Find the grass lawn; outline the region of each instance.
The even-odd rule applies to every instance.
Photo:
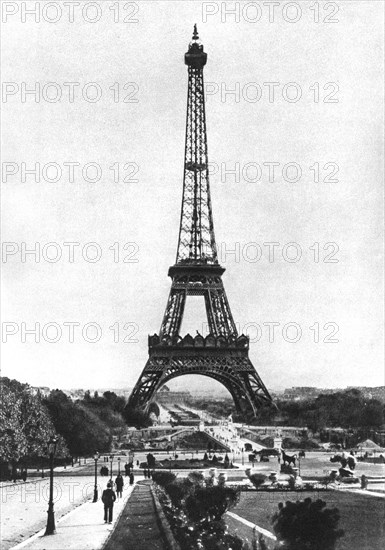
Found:
[[[251,492],[242,493],[240,503],[231,511],[236,514],[272,532],[273,528],[271,521],[272,516],[278,508],[278,502],[302,500],[309,497],[313,500],[320,498],[325,501],[329,507],[335,507],[339,509],[341,518],[338,526],[346,532],[336,545],[337,550],[380,550],[384,547],[385,533],[384,523],[385,499],[348,492],[330,491],[330,492],[298,494],[294,492],[276,493],[265,492],[261,493]],[[238,522],[237,529],[240,535],[250,536],[250,533],[246,533],[247,529]],[[231,522],[232,527],[235,522]]]

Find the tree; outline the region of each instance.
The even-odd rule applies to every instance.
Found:
[[[125,421],[128,426],[133,426],[137,428],[144,428],[152,425],[151,418],[150,420],[149,415],[142,410],[137,408],[127,406],[123,412],[123,416]]]
[[[383,404],[379,401],[374,399],[365,404],[361,412],[361,426],[366,427],[374,427],[383,425],[385,422],[384,412],[384,408]]]
[[[4,462],[9,462],[13,460],[18,460],[26,454],[28,442],[21,425],[21,399],[12,392],[8,386],[2,384],[1,392],[2,396],[0,403],[0,437],[1,459]]]
[[[278,507],[279,511],[273,515],[273,522],[274,530],[278,540],[283,543],[286,550],[334,550],[336,542],[343,534],[343,530],[337,528],[340,517],[339,512],[337,508],[328,509],[325,502],[320,499],[314,502],[309,498],[307,498],[303,501],[291,502],[288,500],[284,506],[281,502]]]
[[[112,436],[110,428],[94,413],[81,403],[73,403],[61,390],[53,390],[45,402],[57,432],[63,436],[66,441],[72,456],[93,454],[95,450],[102,451],[109,451],[112,440]]]
[[[125,405],[125,398],[121,396],[118,396],[115,392],[107,391],[103,393],[103,397],[106,403],[115,411],[121,413],[123,412]]]
[[[22,384],[16,380],[11,380],[5,377],[1,381],[1,387],[2,399],[0,405],[0,423],[2,427],[0,433],[0,443],[2,450],[2,461],[15,463],[19,460],[26,457],[39,457],[47,455],[47,444],[50,436],[58,436],[48,411],[43,403],[40,393],[32,394],[31,389],[27,384]],[[57,456],[66,456],[69,452],[62,437],[58,437]]]
[[[154,469],[155,467],[156,461],[155,457],[152,453],[148,453],[146,459],[147,457],[147,464],[150,469]]]
[[[84,401],[89,401],[93,398],[91,398],[90,390],[87,390],[84,394],[84,398],[83,396]]]

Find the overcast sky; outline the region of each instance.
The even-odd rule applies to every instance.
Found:
[[[175,261],[181,201],[188,69],[182,60],[196,22],[208,59],[204,77],[209,94],[206,106],[214,222],[221,263],[227,268],[223,280],[236,323],[252,337],[250,358],[269,389],[306,385],[333,387],[383,384],[382,196],[383,180],[383,2],[319,2],[320,14],[310,9],[314,2],[297,2],[298,9],[283,1],[272,14],[264,3],[237,2],[239,17],[221,11],[222,2],[119,2],[101,1],[73,6],[73,13],[61,2],[38,2],[40,22],[23,12],[21,2],[9,2],[2,34],[3,81],[8,83],[3,94],[3,237],[7,253],[3,258],[3,341],[3,374],[34,385],[69,388],[132,387],[147,361],[147,335],[159,330],[170,286],[166,270]],[[199,305],[187,303],[184,331],[204,331]],[[40,242],[39,263],[31,253],[23,257],[22,247],[32,248]],[[40,181],[22,171],[40,163]],[[40,343],[23,330],[32,328],[40,322]],[[39,82],[38,98],[24,92],[34,87]],[[71,343],[69,322],[77,323]],[[229,174],[238,162],[239,175]],[[68,176],[72,165],[75,181]]]

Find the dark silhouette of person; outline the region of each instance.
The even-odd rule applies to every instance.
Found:
[[[115,480],[117,495],[120,499],[122,496],[122,492],[124,484],[124,481],[122,475],[119,473]]]
[[[130,481],[130,485],[133,485],[134,481],[134,476],[133,472],[131,472],[129,477]]]
[[[130,465],[127,463],[126,462],[124,469],[125,467],[125,476],[128,476],[130,472]]]
[[[112,488],[112,483],[108,481],[107,485],[107,489],[104,490],[102,496],[102,501],[104,505],[104,523],[108,523],[112,524],[113,514],[113,507],[116,500],[116,495]]]

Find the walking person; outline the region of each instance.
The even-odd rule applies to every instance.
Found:
[[[102,496],[102,501],[104,505],[104,523],[112,523],[113,515],[113,507],[116,500],[116,493],[112,490],[112,486],[111,482],[107,482],[107,489],[104,490]]]
[[[122,498],[122,492],[124,484],[124,481],[122,475],[119,473],[115,481],[117,494],[118,498]]]
[[[134,476],[133,472],[131,472],[129,477],[130,483],[130,485],[133,485],[134,483]]]

